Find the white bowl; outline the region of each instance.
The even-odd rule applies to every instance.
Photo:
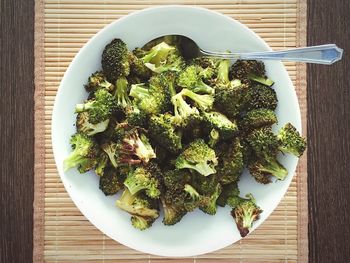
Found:
[[[98,178],[92,172],[87,174],[79,174],[74,168],[64,173],[62,164],[64,159],[71,151],[68,138],[75,132],[75,121],[74,106],[88,97],[83,87],[89,75],[102,67],[100,63],[102,49],[114,38],[120,38],[124,40],[130,49],[141,46],[150,40],[163,35],[172,34],[179,34],[187,36],[193,39],[204,49],[219,51],[233,50],[238,51],[265,51],[271,49],[261,38],[248,28],[237,21],[223,15],[203,8],[179,6],[166,6],[147,9],[133,13],[114,22],[106,27],[98,33],[81,49],[68,68],[63,78],[56,97],[52,119],[52,139],[54,155],[59,174],[69,195],[76,205],[89,221],[104,233],[116,241],[134,249],[147,253],[164,256],[194,256],[214,251],[225,247],[241,239],[240,235],[228,208],[219,208],[216,216],[210,216],[198,211],[193,212],[185,216],[182,221],[174,226],[164,226],[160,217],[149,230],[143,231],[136,230],[131,226],[128,214],[115,207],[115,201],[118,196],[107,197],[98,189]],[[257,184],[246,172],[239,183],[242,196],[248,193],[253,193],[259,206],[263,209],[260,220],[254,224],[253,230],[266,220],[285,194],[295,172],[298,159],[292,156],[286,155],[280,158],[282,164],[290,171],[286,180],[264,185]],[[275,81],[274,89],[276,90],[279,101],[277,112],[279,123],[276,129],[291,121],[300,132],[301,128],[301,121],[297,97],[291,81],[282,63],[278,62],[266,62],[267,75]]]

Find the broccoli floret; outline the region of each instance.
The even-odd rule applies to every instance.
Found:
[[[116,194],[119,190],[123,188],[123,179],[125,178],[119,175],[117,170],[113,168],[110,168],[105,171],[104,175],[100,177],[99,184],[99,189],[107,196]]]
[[[165,148],[173,153],[179,152],[182,148],[181,139],[181,134],[175,130],[173,123],[174,117],[169,114],[154,115],[150,117],[149,124],[149,128],[150,136],[161,145]]]
[[[212,215],[216,214],[217,208],[217,207],[216,203],[219,196],[220,196],[221,190],[222,189],[220,184],[216,184],[218,185],[215,188],[215,190],[210,196],[206,196],[202,197],[200,203],[199,208],[205,213]]]
[[[78,132],[85,134],[89,136],[96,135],[94,134],[100,133],[106,130],[108,126],[110,120],[108,119],[98,123],[91,123],[90,119],[90,115],[89,112],[82,112],[78,114],[77,113],[76,123],[76,127]]]
[[[130,95],[134,100],[140,110],[145,112],[149,114],[157,114],[166,112],[169,108],[170,104],[169,98],[166,93],[163,87],[151,85],[151,82],[149,88],[146,84],[140,83],[142,84],[135,84],[131,86]]]
[[[238,60],[231,66],[230,71],[230,77],[233,79],[239,79],[244,83],[248,83],[249,85],[251,81],[253,81],[258,82],[267,86],[270,86],[274,84],[274,82],[266,77],[265,72],[265,68],[264,63],[260,61],[250,60]]]
[[[224,115],[219,112],[213,112],[204,113],[204,119],[209,129],[214,129],[219,132],[220,139],[221,139],[225,140],[233,137],[237,134],[238,130],[238,127],[235,121],[231,121]]]
[[[203,82],[202,78],[208,78],[208,74],[213,74],[208,71],[209,70],[204,71],[204,69],[200,67],[193,65],[186,67],[179,75],[178,79],[177,84],[182,87],[191,90],[196,93],[199,93],[214,94],[215,90],[211,87]]]
[[[240,124],[244,130],[249,130],[266,126],[271,126],[276,123],[277,123],[277,117],[274,111],[269,109],[265,109],[261,108],[262,109],[254,109],[246,113],[246,114]]]
[[[235,220],[236,224],[241,236],[244,237],[248,234],[253,225],[253,223],[259,219],[260,215],[263,211],[261,210],[259,206],[256,205],[256,202],[252,195],[250,195],[248,200],[245,200],[231,211],[231,214]]]
[[[121,162],[130,164],[141,163],[141,162],[146,164],[152,159],[157,157],[148,139],[145,134],[139,133],[138,129],[133,129],[128,131],[126,135],[123,139],[121,144],[120,151],[122,153]]]
[[[288,174],[288,172],[284,166],[283,168],[283,165],[279,163],[275,157],[268,157],[268,158],[256,160],[256,161],[249,164],[248,167],[250,174],[254,177],[256,181],[263,184],[267,184],[271,182],[271,176],[273,176],[280,180],[284,180]]]
[[[155,207],[152,201],[146,197],[141,195],[132,195],[126,187],[123,193],[119,200],[116,201],[116,206],[132,215],[131,221],[133,226],[138,229],[143,230],[151,226],[154,221],[159,217],[159,212]]]
[[[94,92],[99,89],[105,89],[110,92],[113,91],[114,87],[110,82],[108,82],[105,76],[101,71],[98,71],[94,73],[88,78],[88,81],[86,85],[84,86],[87,92]]]
[[[147,81],[152,75],[152,71],[147,67],[146,66],[142,59],[138,58],[136,55],[132,54],[130,54],[130,75],[139,77],[141,79],[144,81]],[[136,83],[140,83],[142,81],[140,81]]]
[[[197,108],[192,106],[187,103],[182,95],[181,91],[180,93],[177,94],[173,96],[171,100],[174,106],[174,111],[175,115],[173,119],[173,122],[176,126],[185,127],[185,128],[194,126],[200,122],[202,121],[202,117],[201,117]]]
[[[240,143],[240,140],[237,136],[232,143],[222,143],[220,146],[219,144],[217,152],[218,158],[217,175],[220,179],[220,183],[224,185],[236,182],[238,181],[244,167],[243,156],[243,151],[242,147]]]
[[[103,176],[107,167],[108,167],[109,162],[109,158],[108,155],[103,152],[101,152],[98,158],[96,167],[95,168],[95,173],[99,176]]]
[[[300,134],[297,130],[291,123],[287,123],[284,127],[281,128],[277,135],[277,136],[279,143],[279,150],[283,152],[284,153],[290,153],[298,157],[302,155],[306,148],[306,141]]]
[[[160,184],[159,179],[161,175],[160,169],[154,164],[150,164],[150,165],[143,167],[142,166],[138,167],[133,171],[129,172],[128,176],[124,182],[124,184],[129,190],[131,194],[135,194],[143,190],[149,198],[159,198],[160,194]]]
[[[232,199],[230,200],[232,201],[238,197],[239,197],[240,192],[238,187],[237,182],[233,182],[235,183],[232,183],[225,185],[222,186],[222,190],[220,195],[217,200],[217,203],[218,205],[223,207],[227,205],[228,203],[227,204],[228,199]]]
[[[181,94],[181,96],[185,96],[189,98],[193,101],[195,102],[196,106],[200,109],[204,111],[210,110],[212,108],[214,100],[214,97],[211,95],[205,94],[201,95],[193,92],[190,90],[186,89],[182,89],[182,91],[178,94]]]
[[[116,82],[115,91],[114,95],[117,102],[118,107],[124,109],[131,104],[131,101],[128,95],[128,80],[124,77],[119,77]]]
[[[89,170],[93,169],[96,165],[97,161],[97,157],[99,152],[98,146],[94,140],[94,139],[86,135],[79,133],[77,133],[71,136],[70,142],[73,152],[63,161],[64,171],[66,171],[74,167],[78,167],[78,171],[81,173],[87,172]]]
[[[213,57],[205,56],[201,56],[193,59],[193,64],[197,65],[205,69],[208,68],[209,68],[215,71],[220,61],[219,59]]]
[[[211,196],[216,190],[216,186],[217,186],[219,182],[219,178],[216,174],[212,174],[207,176],[204,176],[198,173],[192,173],[191,181],[190,184],[197,190],[200,195],[205,196]]]
[[[127,123],[132,126],[134,126],[146,128],[148,125],[148,118],[147,114],[143,111],[141,111],[138,107],[134,106],[131,106],[126,108],[126,115]]]
[[[142,230],[140,231],[147,229],[151,227],[155,220],[153,217],[149,217],[143,216],[133,215],[131,218],[131,222],[133,226],[137,229]]]
[[[202,139],[198,139],[189,144],[188,146],[179,156],[176,160],[175,165],[177,169],[186,169],[184,168],[192,169],[205,176],[216,173],[215,167],[218,163],[214,150],[209,147]]]
[[[141,58],[147,67],[154,72],[159,73],[166,71],[180,71],[185,63],[179,54],[179,52],[175,46],[171,46],[164,42],[162,42],[152,47],[149,51],[144,51],[142,58]]]
[[[173,225],[179,222],[187,212],[186,208],[185,208],[184,204],[178,204],[174,203],[171,201],[169,202],[167,201],[163,198],[161,198],[162,208],[163,206],[164,216],[163,221],[164,225]]]
[[[277,137],[272,131],[270,127],[264,127],[252,131],[251,133],[247,135],[246,139],[250,146],[254,151],[256,155],[262,158],[268,158],[266,157],[276,156],[276,155],[278,151],[278,142]]]
[[[111,163],[115,168],[119,166],[119,162],[120,162],[119,158],[120,158],[119,150],[119,146],[117,143],[113,142],[108,142],[101,145],[102,150],[107,154]]]
[[[125,43],[120,39],[114,39],[108,44],[107,44],[102,54],[102,67],[103,71],[107,78],[110,82],[115,83],[119,78],[128,76],[130,72],[130,53]]]
[[[239,80],[232,80],[228,86],[217,86],[215,93],[215,102],[214,106],[221,112],[225,114],[230,118],[236,118],[240,113],[245,106],[246,100],[246,94],[248,89],[246,85],[242,85]]]
[[[244,99],[246,104],[245,107],[247,111],[254,109],[264,108],[266,109],[275,110],[277,106],[278,101],[276,93],[274,89],[267,87],[263,85],[255,85],[248,88]]]
[[[94,94],[94,98],[85,102],[85,103],[81,104],[77,104],[75,110],[76,113],[87,112],[89,113],[89,122],[93,124],[97,124],[105,121],[109,119],[116,108],[116,101],[113,97],[107,90],[103,89],[98,89]]]

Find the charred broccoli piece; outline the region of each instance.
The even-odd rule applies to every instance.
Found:
[[[220,179],[220,183],[224,185],[233,183],[238,181],[244,167],[243,156],[243,151],[242,147],[240,143],[240,140],[237,136],[232,143],[223,143],[218,146],[217,152],[218,158],[217,175]]]
[[[263,85],[256,85],[249,87],[246,91],[245,97],[244,99],[245,103],[245,107],[244,108],[249,111],[249,110],[263,108],[273,110],[275,110],[277,106],[278,101],[276,93],[274,89],[267,87]]]
[[[277,123],[277,117],[274,111],[273,110],[260,108],[261,109],[254,109],[246,113],[246,114],[240,124],[244,130],[249,130],[266,126],[271,126],[276,123]]]
[[[138,131],[138,129],[131,129],[122,140],[120,151],[122,154],[121,162],[130,164],[141,163],[141,162],[146,164],[152,159],[157,157],[148,139],[144,133]]]
[[[130,106],[131,102],[131,101],[128,95],[128,81],[125,77],[121,77],[117,79],[115,86],[115,91],[114,95],[116,100],[117,106],[122,109],[124,109],[129,106]]]
[[[166,92],[163,87],[159,86],[155,86],[151,84],[148,86],[142,83],[140,84],[135,84],[131,86],[130,96],[134,98],[134,101],[140,110],[145,112],[149,114],[159,114],[168,111],[170,104],[170,100]]]
[[[202,211],[207,214],[212,215],[216,214],[217,208],[216,202],[221,193],[221,191],[222,189],[220,184],[217,184],[213,192],[210,196],[202,196],[201,199],[199,207],[201,211]]]
[[[124,177],[118,174],[118,170],[117,170],[113,168],[107,168],[103,176],[100,177],[99,184],[99,189],[107,196],[116,194],[117,192],[123,188],[123,181]]]
[[[138,107],[134,106],[130,106],[126,108],[126,119],[128,124],[132,126],[134,126],[146,128],[148,127],[148,118],[147,114],[143,111],[141,111]]]
[[[75,112],[78,113],[87,112],[88,114],[88,118],[89,122],[93,124],[97,124],[105,121],[109,119],[116,108],[116,101],[113,97],[107,90],[103,89],[98,89],[94,94],[94,98],[86,101],[85,103],[76,105]]]
[[[187,213],[187,211],[184,205],[185,204],[179,204],[173,203],[171,200],[170,202],[166,200],[163,198],[161,198],[161,201],[164,213],[163,224],[166,225],[173,225],[179,222]]]
[[[175,46],[171,46],[164,42],[162,42],[152,47],[149,51],[141,52],[137,55],[142,55],[141,59],[142,59],[146,66],[147,67],[154,72],[159,73],[167,71],[179,71],[183,68],[184,62],[177,49]]]
[[[159,179],[161,175],[161,171],[154,162],[146,166],[141,166],[132,171],[130,171],[125,181],[124,180],[124,185],[128,188],[131,194],[133,195],[141,191],[145,191],[146,195],[152,198],[159,198],[160,194],[160,184]]]
[[[254,177],[256,181],[263,184],[267,184],[271,182],[271,176],[273,176],[280,180],[284,180],[288,174],[288,172],[285,167],[283,167],[282,163],[281,165],[275,157],[270,157],[263,159],[259,159],[249,164],[248,167],[250,174]]]
[[[207,70],[205,70],[199,66],[191,65],[187,67],[179,74],[179,76],[177,82],[178,85],[184,88],[186,88],[196,93],[199,93],[214,94],[215,90],[211,87],[205,83],[203,82],[203,78],[209,78],[208,74],[212,75],[211,71]]]
[[[258,220],[262,211],[259,206],[256,205],[256,202],[252,195],[248,195],[249,200],[245,200],[231,211],[231,215],[235,220],[236,224],[241,236],[244,237],[248,234],[252,227],[254,222]]]
[[[266,157],[276,156],[276,155],[278,151],[278,141],[277,137],[272,131],[270,127],[264,127],[252,131],[251,133],[247,135],[246,139],[250,146],[254,151],[256,155],[262,158],[268,158]]]
[[[279,142],[279,150],[283,152],[284,153],[290,153],[298,157],[301,157],[306,148],[306,141],[300,134],[297,130],[291,123],[287,123],[284,127],[281,128],[277,135],[277,138]]]
[[[177,153],[182,149],[181,138],[181,134],[175,130],[173,123],[174,117],[169,114],[162,114],[160,115],[154,115],[150,117],[149,124],[149,128],[150,136],[162,146],[166,149],[173,153]]]
[[[105,173],[105,171],[108,167],[109,163],[109,159],[108,155],[104,152],[102,151],[98,157],[97,162],[95,169],[95,173],[99,176],[103,176]]]
[[[238,127],[235,121],[231,121],[224,115],[219,112],[213,112],[205,112],[203,113],[206,124],[209,128],[210,129],[214,129],[219,133],[220,139],[221,139],[225,140],[233,137],[237,134],[238,130]]]
[[[176,160],[175,165],[176,169],[191,169],[196,171],[202,175],[205,176],[216,173],[215,167],[218,163],[216,155],[214,150],[209,147],[202,139],[197,139],[188,145],[188,147],[180,154]]]
[[[225,185],[222,186],[222,190],[220,195],[217,200],[217,204],[220,206],[225,207],[228,203],[229,198],[232,204],[233,202],[234,204],[234,200],[238,198],[240,193],[237,183],[238,182],[233,182],[235,183],[232,183]]]
[[[230,71],[230,77],[233,79],[239,79],[244,83],[250,83],[250,81],[255,81],[267,86],[271,86],[275,83],[274,82],[266,77],[265,72],[265,68],[264,63],[260,61],[250,60],[238,60],[231,66]]]
[[[103,71],[107,78],[109,82],[115,83],[119,78],[128,76],[130,72],[130,53],[125,43],[120,39],[114,39],[108,44],[107,44],[102,54],[102,67]]]
[[[112,92],[114,88],[113,84],[107,81],[106,77],[105,76],[102,71],[98,71],[94,73],[88,78],[88,81],[86,85],[84,86],[87,92],[94,92],[98,90],[99,89],[105,89],[110,92]]]
[[[77,166],[79,172],[82,173],[86,172],[92,169],[96,166],[97,162],[97,157],[99,153],[98,145],[96,143],[93,138],[90,137],[81,133],[77,133],[72,136],[70,140],[70,144],[73,150],[67,158],[63,161],[64,171],[70,170],[69,169]]]
[[[90,118],[90,114],[87,112],[82,112],[78,114],[77,113],[76,124],[77,132],[85,134],[89,136],[96,135],[94,134],[100,133],[106,130],[109,124],[110,119],[107,119],[101,122],[97,123],[91,123]]]
[[[123,210],[127,212],[132,216],[131,219],[132,225],[136,228],[140,230],[144,230],[152,225],[155,220],[159,217],[159,213],[155,206],[154,206],[153,202],[146,197],[141,195],[132,195],[126,187],[119,200],[116,201],[116,206]]]
[[[134,76],[139,77],[142,81],[138,81],[137,83],[144,81],[147,81],[152,75],[152,71],[147,67],[146,66],[143,60],[139,58],[134,54],[130,54],[130,75]]]
[[[228,86],[217,86],[215,93],[215,101],[214,105],[220,112],[225,113],[227,117],[235,119],[239,115],[246,105],[246,94],[248,89],[246,85],[242,85],[239,80],[232,80]]]

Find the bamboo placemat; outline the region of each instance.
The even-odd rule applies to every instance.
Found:
[[[305,45],[306,31],[306,0],[186,0],[180,1],[154,0],[150,1],[136,0],[103,0],[37,0],[35,10],[36,14],[35,39],[35,148],[34,253],[34,262],[187,262],[308,262],[307,219],[306,153],[300,161],[296,174],[286,196],[266,222],[249,236],[241,241],[217,252],[193,258],[171,259],[152,256],[132,250],[108,238],[87,221],[70,199],[61,182],[54,163],[51,142],[51,116],[55,95],[61,79],[67,67],[80,48],[97,32],[106,25],[128,13],[155,5],[168,4],[177,4],[196,5],[215,10],[241,21],[255,31],[274,49],[278,49]],[[285,63],[296,88],[301,109],[304,135],[306,135],[306,66],[291,63]]]

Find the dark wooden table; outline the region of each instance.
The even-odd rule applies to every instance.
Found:
[[[332,262],[343,263],[350,262],[350,142],[350,0],[308,0],[308,44],[336,43],[345,50],[343,60],[332,66],[310,65],[308,69],[308,176],[309,200],[309,238],[310,262]],[[32,262],[33,162],[33,154],[34,134],[33,130],[34,60],[33,52],[34,0],[0,0],[0,57],[1,66],[0,91],[0,187],[1,205],[0,228],[1,243],[0,252],[0,263],[24,262]]]

